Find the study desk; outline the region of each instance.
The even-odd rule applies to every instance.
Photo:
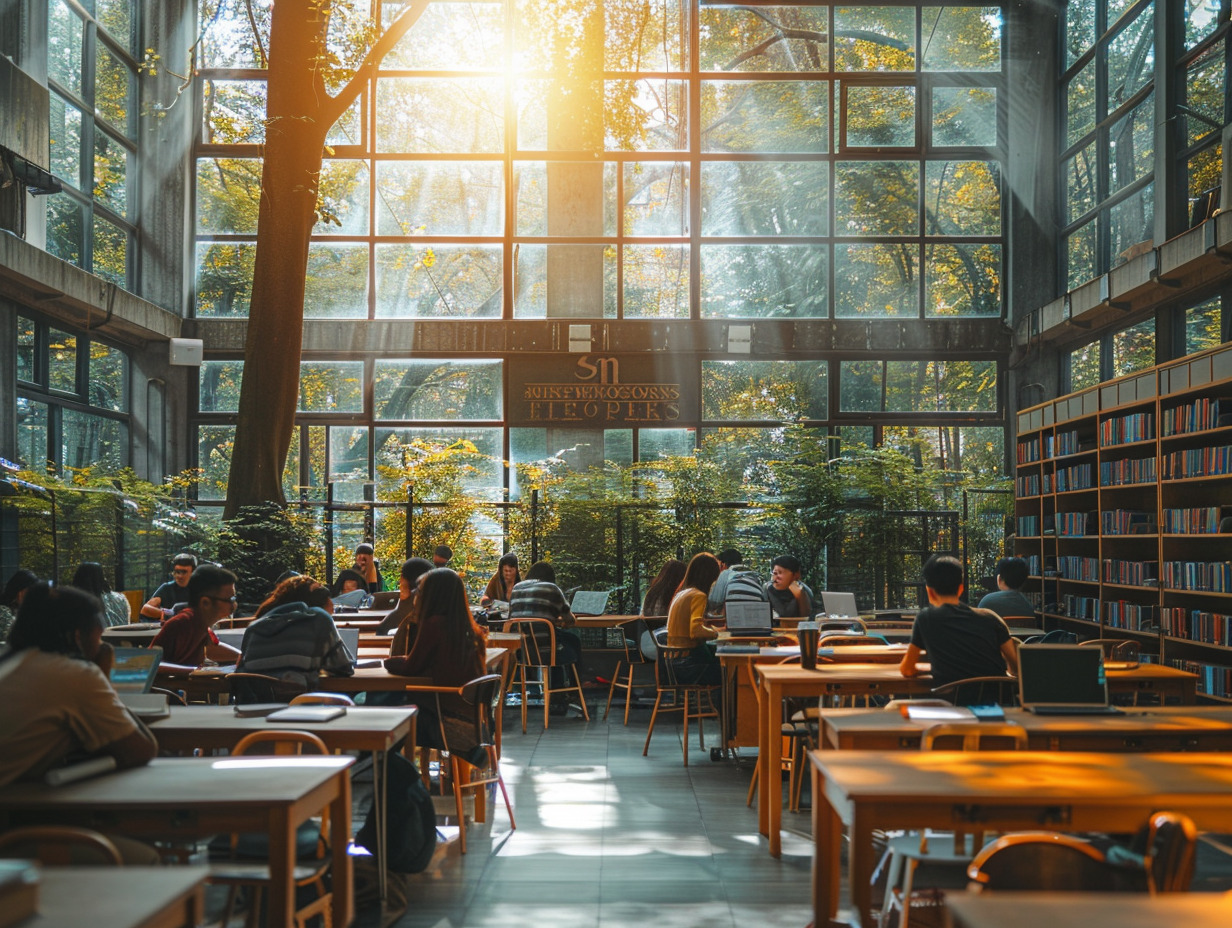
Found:
[[[159,622],[144,622],[110,627],[103,630],[103,640],[108,642],[115,647],[148,647],[163,627]]]
[[[1054,928],[1176,928],[1180,926],[1220,926],[1232,922],[1232,895],[1207,893],[1174,893],[1153,897],[1138,894],[1096,893],[1034,893],[947,894],[946,900],[955,928],[1038,928],[1041,924]]]
[[[1192,705],[1196,703],[1197,675],[1179,668],[1159,664],[1143,663],[1133,669],[1107,669],[1105,674],[1110,694],[1114,697],[1118,694],[1133,694],[1136,698],[1141,695],[1158,695],[1161,703],[1170,696],[1183,705]]]
[[[206,866],[170,867],[44,867],[40,868],[38,914],[19,923],[19,928],[120,928],[196,928],[204,918],[204,882],[209,872]]]
[[[862,928],[872,927],[870,878],[877,861],[872,842],[872,830],[943,828],[972,824],[991,831],[1049,829],[1066,831],[1135,832],[1153,811],[1165,809],[1190,816],[1200,830],[1232,831],[1232,755],[1211,753],[1158,754],[1018,751],[995,752],[973,751],[814,751],[808,756],[812,766],[814,839],[813,884],[814,923],[818,926],[831,925],[837,912],[840,882],[840,847],[844,825],[849,832],[848,875],[853,905]]]
[[[230,750],[243,737],[255,731],[275,731],[289,728],[308,731],[320,737],[330,750],[371,752],[373,756],[373,787],[377,845],[374,856],[377,867],[380,897],[384,900],[386,881],[386,838],[387,756],[394,746],[405,740],[414,745],[416,708],[349,707],[345,715],[322,722],[299,722],[291,724],[272,722],[263,717],[238,717],[231,706],[172,706],[170,717],[149,722],[161,749],[174,753],[186,754],[197,748],[204,750]]]
[[[905,679],[894,664],[844,664],[820,665],[814,670],[807,670],[795,664],[769,664],[755,666],[758,679],[758,758],[760,787],[758,791],[759,832],[768,837],[771,856],[778,858],[781,853],[781,836],[782,796],[779,788],[782,753],[781,723],[783,699],[791,697],[815,699],[824,696],[916,696],[930,694],[932,679],[927,674]]]
[[[1005,708],[1006,721],[1020,725],[1026,730],[1029,748],[1034,750],[1097,751],[1119,752],[1232,751],[1232,706],[1171,707],[1127,708],[1123,715],[1040,716],[1018,708]],[[827,709],[820,711],[819,748],[823,750],[918,750],[921,733],[930,726],[941,722],[906,718],[900,712],[881,709]]]
[[[198,839],[221,832],[267,830],[269,834],[271,881],[268,890],[269,925],[292,928],[295,905],[293,878],[296,828],[328,805],[331,830],[336,835],[350,835],[351,792],[348,771],[352,757],[309,757],[195,758],[157,758],[148,765],[58,787],[37,783],[16,783],[0,788],[0,827],[34,824],[71,824],[148,839]],[[352,874],[346,840],[332,841],[333,924],[347,926],[353,917]]]

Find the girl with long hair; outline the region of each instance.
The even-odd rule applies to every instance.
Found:
[[[667,646],[671,648],[689,648],[691,653],[675,662],[677,677],[682,683],[695,683],[718,686],[721,682],[721,669],[717,656],[705,642],[717,637],[719,631],[704,622],[708,593],[722,570],[718,560],[706,551],[693,556],[687,567],[680,590],[673,599],[668,612],[667,635]]]

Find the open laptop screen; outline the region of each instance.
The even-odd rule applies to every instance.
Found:
[[[162,648],[115,647],[114,652],[114,663],[110,673],[110,679],[113,689],[118,693],[148,693],[153,684],[162,655]]]
[[[336,628],[339,636],[353,658],[358,656],[360,630],[356,628]],[[241,650],[245,631],[244,627],[236,629],[222,629],[215,631],[220,642]]]
[[[599,616],[605,613],[609,593],[605,591],[590,591],[580,590],[574,594],[570,608],[575,615],[590,616]]]
[[[1075,645],[1023,644],[1018,650],[1021,702],[1024,707],[1039,706],[1103,706],[1108,704],[1107,686],[1103,670],[1101,648]]]
[[[727,631],[734,636],[748,633],[767,634],[772,633],[772,615],[770,603],[766,601],[731,601],[726,604],[725,616]]]
[[[822,611],[827,615],[833,615],[843,618],[851,618],[858,617],[858,610],[854,593],[844,592],[823,591],[821,595],[822,603]]]

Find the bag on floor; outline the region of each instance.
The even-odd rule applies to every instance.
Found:
[[[418,873],[426,869],[432,858],[437,843],[436,814],[431,796],[424,784],[415,765],[401,754],[392,753],[387,756],[386,807],[386,831],[387,869],[397,873]],[[376,819],[374,807],[370,804],[364,823],[355,838],[355,843],[375,853],[376,842]]]

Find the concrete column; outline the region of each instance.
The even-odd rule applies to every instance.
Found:
[[[16,333],[17,305],[0,298],[0,457],[13,461],[17,460],[16,400],[16,352],[17,346]]]

